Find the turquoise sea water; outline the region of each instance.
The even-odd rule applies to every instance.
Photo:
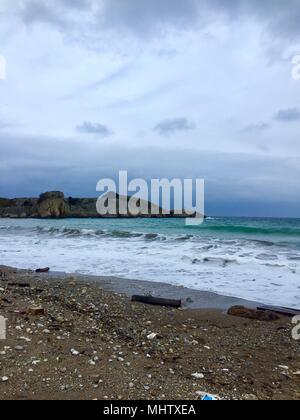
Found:
[[[300,307],[300,219],[208,218],[200,227],[186,227],[183,219],[108,219],[22,220],[0,219],[0,264],[29,268],[49,265],[53,270],[103,275],[113,275],[126,278],[165,282],[205,290],[257,300],[268,303]]]

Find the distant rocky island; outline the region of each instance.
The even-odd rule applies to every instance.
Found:
[[[149,209],[149,215],[122,215],[118,212],[120,201],[124,200],[128,201],[131,197],[125,197],[115,194],[117,214],[113,216],[110,215],[104,216],[99,215],[96,208],[97,198],[74,198],[72,197],[66,198],[63,192],[56,191],[42,193],[39,198],[18,198],[12,199],[0,198],[0,218],[40,218],[44,219],[51,218],[78,218],[129,217],[144,217],[153,218],[172,217],[176,218],[187,217],[187,214],[178,215],[173,212],[168,215],[163,214],[162,208],[157,207],[158,210],[156,215],[150,215],[151,202],[146,202]],[[137,202],[142,200],[137,199]]]

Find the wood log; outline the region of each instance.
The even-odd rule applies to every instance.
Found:
[[[160,306],[177,308],[181,307],[183,301],[179,300],[167,299],[154,297],[152,296],[143,296],[136,295],[132,296],[132,302],[138,302],[146,304]]]
[[[36,273],[48,273],[50,270],[51,269],[47,267],[45,268],[41,268],[36,270]]]
[[[14,287],[25,288],[29,288],[32,286],[28,283],[16,282],[10,282],[9,284],[8,282],[8,287]]]

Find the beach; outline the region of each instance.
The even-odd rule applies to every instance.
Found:
[[[181,401],[248,400],[300,400],[300,86],[300,1],[284,1],[131,0],[22,0],[16,1],[0,0],[0,253],[0,400],[105,400],[102,415],[185,415]],[[152,400],[175,401],[179,404],[155,404]],[[152,401],[144,406],[127,400]]]
[[[291,338],[291,318],[284,317],[272,322],[263,322],[225,315],[227,308],[233,304],[243,304],[255,307],[255,303],[208,293],[202,294],[188,289],[156,285],[143,282],[129,282],[127,290],[121,288],[121,279],[92,277],[58,273],[38,274],[33,271],[1,267],[0,298],[0,312],[7,320],[7,339],[0,342],[0,399],[61,399],[95,399],[200,400],[205,393],[216,395],[222,399],[299,399],[299,342]],[[150,292],[166,297],[183,299],[183,307],[178,309],[160,307],[131,302],[130,296],[133,290],[140,293]]]

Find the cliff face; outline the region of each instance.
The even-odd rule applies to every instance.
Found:
[[[0,217],[7,218],[55,218],[78,217],[97,217],[96,204],[96,199],[66,199],[62,192],[55,191],[53,192],[47,192],[40,195],[39,199],[35,198],[24,198],[12,199],[12,200],[0,198]]]
[[[55,218],[70,217],[70,208],[68,203],[65,199],[63,193],[59,192],[48,192],[41,195],[38,201],[38,214],[40,218]]]
[[[21,218],[38,217],[38,199],[34,198],[21,198],[9,200],[10,199],[4,199],[0,198],[0,217]]]
[[[39,198],[26,198],[10,199],[0,198],[0,218],[99,218],[103,216],[99,215],[96,208],[97,198],[65,198],[63,192],[55,191],[41,194]],[[128,201],[128,197],[123,197],[115,195],[117,214],[120,206]],[[167,216],[162,216],[162,209],[156,206],[156,212],[161,213],[155,216],[141,216],[144,217],[186,217],[186,215],[178,216],[174,216],[174,214]],[[137,207],[144,206],[150,210],[151,207],[151,203],[136,199]],[[126,215],[116,215],[119,217],[139,217],[139,215],[133,214]],[[107,197],[113,198],[108,193]],[[115,217],[117,216],[104,216],[106,217]]]

